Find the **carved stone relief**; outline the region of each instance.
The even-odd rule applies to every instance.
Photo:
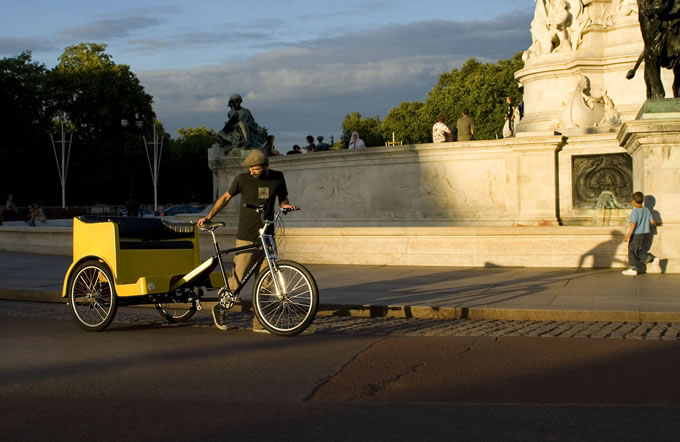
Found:
[[[607,127],[621,125],[621,120],[620,115],[612,99],[608,95],[606,90],[600,90],[601,96],[595,96],[591,94],[590,81],[586,76],[581,75],[575,88],[562,103],[559,111],[553,123],[555,129],[578,128]]]
[[[614,0],[605,20],[605,25],[610,26],[623,22],[634,21],[638,21],[638,7],[637,0]]]
[[[547,54],[573,51],[578,49],[582,43],[584,34],[593,22],[593,20],[586,8],[591,5],[592,0],[536,0],[536,5],[534,18],[531,24],[532,44],[523,55],[524,62],[536,61],[535,59]]]
[[[609,154],[576,156],[572,156],[572,204],[575,209],[592,209],[597,208],[601,195],[610,192],[614,200],[608,203],[616,207],[629,207],[633,189],[632,159],[626,152],[621,154]]]

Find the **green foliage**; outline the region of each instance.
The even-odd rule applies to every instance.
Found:
[[[191,127],[178,129],[179,139],[168,141],[167,150],[167,156],[164,152],[164,161],[160,175],[159,191],[164,200],[179,203],[201,202],[208,203],[212,201],[212,174],[208,165],[207,149],[219,141],[215,131],[202,126],[196,128]]]
[[[107,46],[106,44],[88,43],[82,43],[67,47],[58,59],[59,63],[56,68],[58,71],[67,72],[74,72],[86,70],[91,72],[97,70],[105,70],[113,68],[116,66],[110,55],[105,53]]]
[[[351,114],[347,114],[344,119],[342,124],[343,132],[341,139],[342,145],[347,149],[352,132],[356,131],[364,142],[366,146],[380,146],[384,145],[385,138],[383,133],[382,124],[379,116],[362,118],[359,112],[352,112]]]
[[[379,117],[362,119],[358,111],[347,115],[343,122],[343,141],[346,148],[351,131],[357,131],[365,141],[367,146],[383,146],[385,140],[391,140],[394,132],[395,140],[407,143],[432,143],[432,127],[440,113],[444,115],[446,124],[455,132],[457,119],[461,116],[464,109],[468,109],[475,122],[475,139],[493,139],[501,135],[506,107],[506,96],[512,97],[513,104],[521,100],[522,93],[514,78],[514,73],[524,67],[520,51],[510,59],[500,60],[496,63],[482,63],[472,57],[462,67],[440,75],[438,82],[429,93],[425,102],[405,102],[391,109],[381,124]]]
[[[137,78],[127,65],[116,65],[105,51],[106,44],[83,43],[65,48],[55,69],[48,70],[42,65],[32,62],[30,51],[17,56],[0,60],[0,106],[10,110],[9,117],[0,122],[5,139],[0,148],[1,163],[23,165],[1,175],[0,192],[13,192],[20,204],[37,201],[44,205],[61,203],[61,192],[50,137],[51,132],[57,140],[61,138],[61,125],[53,122],[54,117],[65,113],[68,119],[66,129],[73,137],[67,184],[67,204],[88,204],[97,202],[122,203],[133,193],[142,201],[152,201],[152,189],[141,131],[150,132],[155,116],[152,106],[152,97],[146,93]],[[134,125],[135,120],[143,121],[146,126],[141,130]],[[122,118],[132,122],[127,129],[121,126]]]
[[[17,205],[26,206],[39,196],[39,191],[44,185],[42,177],[46,181],[51,179],[58,185],[55,163],[47,131],[51,125],[51,119],[47,113],[46,105],[50,95],[46,85],[47,70],[44,65],[32,61],[31,52],[24,52],[15,57],[0,59],[0,106],[3,110],[3,116],[0,120],[0,131],[2,138],[0,145],[0,162],[3,166],[3,171],[0,175],[0,198],[5,198],[8,193],[13,193]]]
[[[450,72],[441,75],[438,82],[429,94],[423,109],[424,116],[430,121],[430,130],[438,114],[443,114],[448,125],[455,131],[455,124],[464,109],[468,109],[475,122],[475,139],[492,139],[501,134],[504,121],[506,106],[505,100],[507,96],[511,97],[514,103],[518,103],[521,99],[521,92],[514,78],[514,72],[524,67],[520,52],[511,59],[499,60],[496,64],[490,63],[483,64],[473,58],[468,60],[459,70],[455,69]]]
[[[393,134],[396,141],[402,141],[407,144],[423,143],[430,142],[428,139],[428,133],[432,125],[427,118],[423,118],[424,116],[423,110],[424,106],[422,102],[403,102],[399,106],[392,109],[383,121],[383,131],[386,135],[386,139],[391,140]]]

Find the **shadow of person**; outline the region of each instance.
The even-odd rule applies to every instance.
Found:
[[[613,229],[610,233],[612,238],[604,242],[597,245],[583,254],[579,259],[578,268],[583,268],[586,259],[592,256],[592,268],[611,268],[614,263],[620,263],[627,264],[627,260],[616,259],[616,251],[624,239],[624,235],[620,231]]]
[[[647,263],[650,263],[656,257],[650,251],[654,241],[654,237],[658,232],[657,227],[663,224],[663,221],[659,211],[655,210],[656,198],[652,195],[644,195],[644,206],[648,209],[655,224],[650,224],[650,232],[645,237],[643,241],[642,246],[648,255]],[[662,265],[662,272],[665,272],[664,266]],[[663,260],[664,265],[667,261]]]

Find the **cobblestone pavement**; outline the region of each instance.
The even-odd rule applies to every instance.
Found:
[[[379,318],[361,318],[342,316],[318,316],[305,333],[389,336],[489,336],[494,337],[513,336],[592,338],[654,340],[680,340],[680,323],[635,322],[603,322],[504,320],[438,320]],[[153,308],[121,307],[117,312],[113,325],[127,325],[157,327],[175,327],[180,326],[203,327],[214,327],[209,309],[198,312],[191,320],[183,324],[167,324]],[[20,318],[73,320],[69,308],[64,304],[54,304],[8,301],[0,301],[0,318]],[[230,312],[227,320],[229,328],[252,330],[253,313]]]

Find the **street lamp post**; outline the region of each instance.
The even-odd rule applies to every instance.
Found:
[[[163,144],[163,137],[160,137],[160,143],[159,140],[159,136],[156,131],[156,125],[154,122],[153,127],[153,136],[152,141],[148,142],[143,132],[142,133],[147,159],[149,164],[154,191],[154,212],[158,211],[157,202],[157,198],[158,180],[160,168],[160,162],[162,154]],[[141,130],[143,127],[143,121],[137,119],[140,117],[135,113],[135,123],[137,128]],[[127,127],[129,123],[128,120],[123,119],[120,124],[124,127]],[[153,160],[151,157],[149,150],[149,146],[153,146]]]
[[[66,141],[64,124],[68,121],[66,112],[61,112],[54,120],[60,122],[61,128],[61,140],[55,142],[52,132],[50,135],[52,145],[62,189],[62,208],[66,208],[65,201],[65,190],[67,177],[68,165],[69,164],[73,133],[71,132],[68,143]],[[61,155],[60,158],[57,152],[56,143],[60,143],[61,147]]]
[[[156,131],[156,126],[154,122],[153,127],[153,137],[151,142],[147,142],[146,138],[143,134],[148,163],[150,168],[152,181],[154,188],[154,212],[158,211],[157,202],[157,196],[158,180],[160,168],[160,162],[162,154],[163,144],[163,137],[160,138],[160,144],[158,135]],[[153,145],[153,164],[150,157],[149,150],[149,145]]]

